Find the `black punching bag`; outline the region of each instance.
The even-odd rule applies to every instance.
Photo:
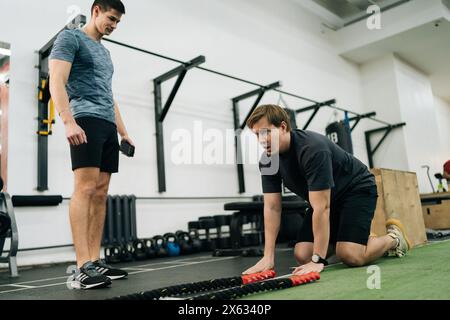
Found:
[[[326,127],[326,135],[328,138],[350,154],[353,154],[353,149],[351,135],[351,131],[348,125],[347,126],[343,120],[338,122],[334,122],[330,124]]]

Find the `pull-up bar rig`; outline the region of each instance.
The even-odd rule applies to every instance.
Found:
[[[335,106],[336,99],[320,102],[278,89],[282,86],[279,81],[268,85],[264,85],[200,66],[207,61],[203,55],[186,62],[107,38],[102,38],[107,42],[140,52],[178,63],[179,66],[153,79],[154,87],[155,116],[158,180],[158,187],[160,194],[166,190],[163,123],[167,115],[179,89],[188,71],[194,68],[258,87],[259,88],[231,99],[233,106],[234,123],[235,129],[238,134],[235,138],[235,143],[238,173],[239,193],[245,193],[244,169],[243,171],[240,131],[245,128],[246,122],[261,100],[266,92],[272,90],[281,94],[313,103],[311,106],[295,110],[295,114],[313,110],[312,114],[302,129],[306,129],[320,109],[325,106],[355,115],[348,120],[355,121],[351,129],[352,131],[361,119],[367,118],[385,125],[385,127],[375,129],[365,132],[370,167],[373,167],[373,156],[387,136],[394,129],[406,125],[405,123],[391,124],[375,118],[376,112],[361,114]],[[39,136],[38,145],[38,190],[43,191],[48,189],[47,182],[48,165],[47,160],[47,136]],[[40,84],[48,69],[48,58],[57,34],[39,52]],[[256,99],[242,124],[240,121],[239,114],[239,102],[256,96]],[[162,100],[162,83],[176,77],[178,77],[164,106]],[[85,15],[79,15],[61,31],[75,25],[81,28],[86,22]],[[371,144],[371,136],[380,132],[386,132],[373,150]],[[39,119],[48,117],[40,112]]]
[[[49,112],[48,106],[51,98],[49,88],[49,71],[48,60],[55,41],[59,33],[69,28],[80,27],[86,24],[86,17],[83,15],[79,15],[63,28],[37,52],[38,56],[38,65],[35,67],[39,70],[38,91],[38,128],[37,132],[38,136],[37,177],[37,191],[44,191],[48,190],[48,136],[52,134],[52,125],[54,122],[54,118],[53,111]]]

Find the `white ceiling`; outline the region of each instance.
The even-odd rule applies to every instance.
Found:
[[[411,1],[385,0],[292,0],[303,8],[308,10],[317,16],[322,22],[340,31],[334,33],[337,37],[334,42],[340,45],[341,56],[346,58],[356,63],[361,64],[380,57],[389,53],[394,53],[401,59],[423,72],[430,77],[434,94],[444,99],[450,103],[450,18],[448,14],[450,7],[450,0],[436,0],[432,1],[426,0],[427,4]],[[367,41],[360,41],[354,37],[358,37],[362,35],[346,29],[357,29],[345,26],[351,17],[363,13],[363,8],[373,1],[383,5],[386,9],[398,5],[399,10],[390,17],[389,25],[397,25],[404,29],[397,32],[386,32],[384,37],[379,40]],[[413,15],[423,11],[423,16]],[[410,28],[404,28],[407,24]],[[435,25],[438,20],[439,24]]]
[[[361,64],[388,53],[394,53],[403,60],[420,70],[429,76],[431,80],[434,93],[450,103],[450,21],[441,18],[439,23],[429,23],[409,30],[368,45],[345,53],[343,56],[359,64]]]
[[[413,0],[293,0],[294,2],[307,9],[319,17],[333,29],[337,30],[360,20],[372,12],[368,13],[367,10],[371,5],[375,4],[379,6],[382,12]]]
[[[347,24],[354,20],[362,17],[367,15],[367,8],[374,4],[378,5],[382,11],[383,10],[392,6],[406,2],[402,0],[311,0],[320,6],[331,12],[343,20],[344,24]]]

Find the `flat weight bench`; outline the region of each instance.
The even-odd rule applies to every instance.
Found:
[[[450,192],[445,192],[447,193],[440,193],[424,194],[420,194],[422,206],[423,205],[440,204],[445,200],[450,200]]]
[[[236,256],[240,255],[245,256],[262,256],[264,252],[260,249],[245,249],[241,248],[242,227],[244,219],[249,220],[251,217],[256,215],[263,216],[264,205],[264,201],[254,201],[252,202],[238,202],[228,203],[224,205],[224,210],[231,211],[236,211],[232,214],[230,226],[231,249],[216,249],[213,253],[214,256]],[[304,215],[309,208],[309,204],[301,198],[296,197],[294,198],[290,198],[282,201],[282,214],[300,214]]]

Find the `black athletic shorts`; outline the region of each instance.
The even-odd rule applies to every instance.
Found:
[[[93,167],[100,168],[100,172],[114,173],[118,172],[119,160],[119,151],[120,147],[118,142],[117,129],[116,125],[108,121],[99,118],[91,117],[82,117],[75,119],[77,123],[85,132],[88,143],[76,146],[71,145],[70,147],[72,164],[72,171],[81,168]]]
[[[350,191],[341,199],[335,204],[331,203],[330,214],[330,243],[335,244],[338,242],[349,242],[367,245],[372,221],[376,207],[377,197],[377,188],[374,186],[362,189]],[[312,210],[309,210],[304,219],[299,236],[298,242],[314,242],[312,226]]]

